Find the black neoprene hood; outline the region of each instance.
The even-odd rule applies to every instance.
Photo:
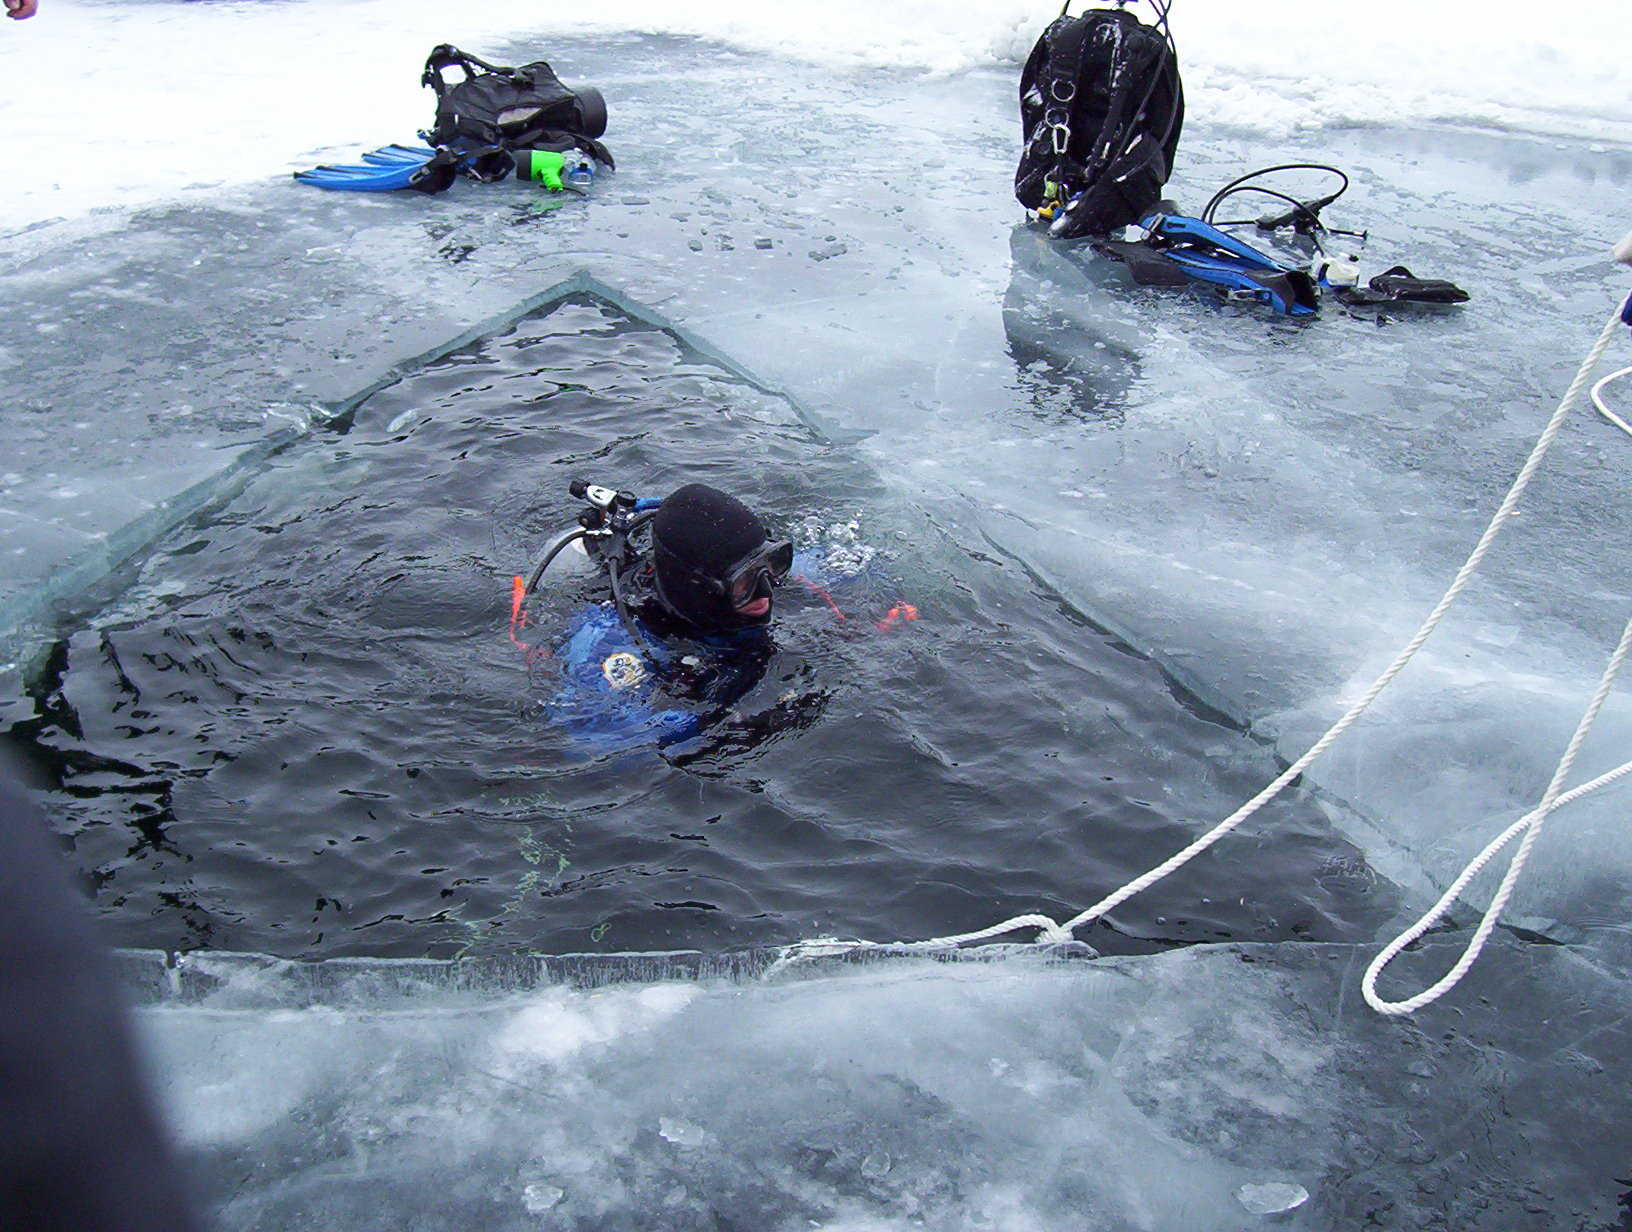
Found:
[[[657,591],[663,602],[676,616],[706,631],[727,631],[763,622],[767,618],[744,618],[710,582],[724,583],[732,567],[767,541],[768,535],[761,520],[739,500],[706,484],[689,484],[664,499],[651,525]]]

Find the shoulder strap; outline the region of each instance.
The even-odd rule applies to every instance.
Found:
[[[1129,76],[1145,65],[1143,40],[1149,28],[1121,9],[1106,14],[1102,22],[1116,21],[1120,26],[1107,56],[1109,75],[1107,83],[1108,106],[1101,126],[1087,150],[1086,169],[1091,178],[1102,172],[1123,150],[1126,129],[1139,115],[1148,103],[1160,74],[1161,65],[1153,65],[1142,94],[1136,104],[1131,97]]]
[[[1063,16],[1054,23],[1058,32],[1049,44],[1049,72],[1043,87],[1045,104],[1044,119],[1052,134],[1052,144],[1056,159],[1056,170],[1065,162],[1071,135],[1070,123],[1082,58],[1091,23],[1087,17],[1069,18]]]

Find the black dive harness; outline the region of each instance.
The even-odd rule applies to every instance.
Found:
[[[1183,120],[1183,96],[1175,45],[1167,22],[1168,0],[1149,0],[1157,16],[1152,27],[1123,10],[1131,0],[1118,0],[1116,9],[1099,9],[1070,18],[1068,3],[1040,38],[1022,71],[1020,98],[1025,145],[1014,180],[1017,199],[1049,221],[1055,236],[1102,235],[1145,216],[1157,201],[1169,175]]]
[[[431,146],[451,146],[457,149],[497,149],[508,151],[536,148],[564,149],[576,146],[610,167],[615,164],[599,139],[607,128],[607,109],[601,92],[593,87],[567,88],[545,60],[516,67],[496,65],[445,43],[430,51],[420,80],[438,96],[434,125],[420,134]],[[443,76],[450,69],[459,69],[464,79],[450,83]]]

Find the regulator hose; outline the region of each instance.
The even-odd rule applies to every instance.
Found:
[[[588,533],[585,528],[577,527],[563,533],[551,543],[526,585],[525,594],[530,595],[535,591],[546,569],[553,560],[566,546],[575,541],[580,540]]]

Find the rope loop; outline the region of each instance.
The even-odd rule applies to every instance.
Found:
[[[1632,644],[1632,620],[1628,621],[1618,644],[1538,806],[1503,831],[1470,862],[1433,907],[1378,954],[1369,965],[1361,983],[1366,1003],[1382,1015],[1403,1016],[1431,1004],[1460,981],[1480,954],[1514,890],[1546,819],[1562,804],[1604,786],[1632,770],[1632,761],[1567,795],[1559,794],[1578,752],[1592,728]],[[1402,1001],[1387,1001],[1376,992],[1376,982],[1383,969],[1408,945],[1417,940],[1444,916],[1465,888],[1495,855],[1521,832],[1524,837],[1480,923],[1451,970],[1424,991]]]

